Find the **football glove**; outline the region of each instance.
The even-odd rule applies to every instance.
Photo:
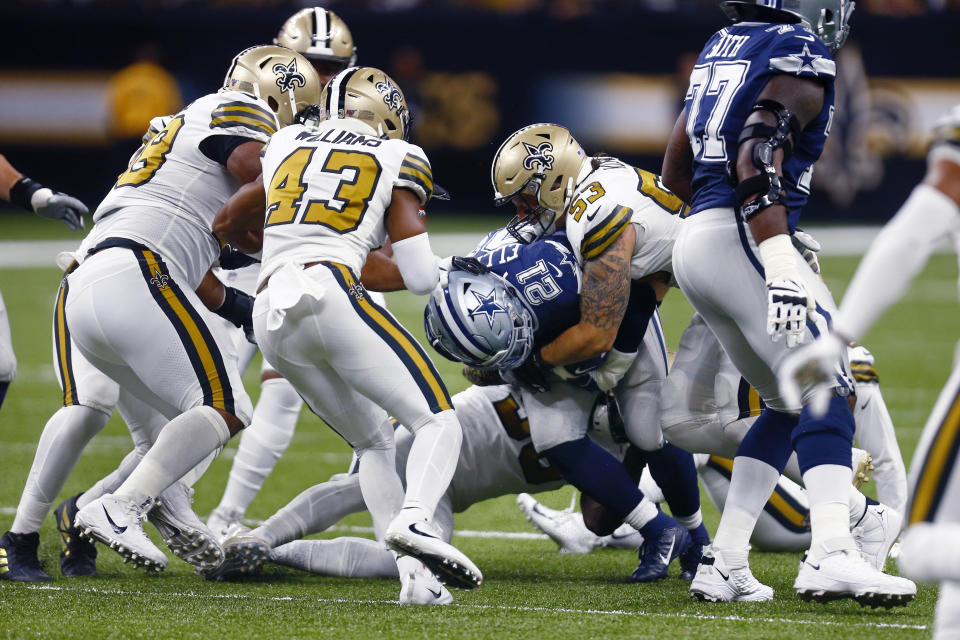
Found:
[[[815,310],[816,301],[802,282],[797,263],[797,252],[789,238],[784,234],[777,234],[763,241],[758,246],[766,277],[768,307],[767,332],[773,342],[777,342],[786,335],[786,347],[792,348],[803,343],[805,339],[805,325],[807,320],[815,321],[819,318]]]
[[[810,234],[798,228],[791,235],[791,240],[794,246],[814,272],[814,273],[821,274],[817,254],[822,249],[822,245]]]
[[[84,220],[82,216],[90,211],[80,200],[65,194],[53,191],[48,188],[40,188],[31,197],[31,205],[34,211],[38,216],[50,219],[61,220],[72,232],[84,229]]]
[[[804,389],[811,389],[810,409],[814,417],[821,417],[826,413],[833,390],[837,385],[837,364],[844,356],[846,345],[835,333],[823,333],[818,339],[788,355],[784,360],[779,373],[781,395],[789,406],[801,406]]]
[[[525,387],[535,393],[540,393],[549,391],[551,387],[546,378],[546,366],[541,359],[538,351],[534,350],[525,361],[513,369],[500,371],[502,378],[509,383]]]
[[[589,372],[589,376],[593,379],[600,391],[607,392],[615,388],[636,359],[638,352],[626,353],[612,348],[607,354],[603,364],[598,368]]]
[[[233,270],[242,268],[261,261],[251,256],[237,250],[228,243],[222,246],[219,258],[219,267],[226,270]]]
[[[248,342],[256,344],[252,321],[252,312],[255,298],[233,287],[225,287],[224,301],[214,312],[238,327],[242,328]]]

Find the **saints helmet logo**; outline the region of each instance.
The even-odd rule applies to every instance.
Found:
[[[296,59],[292,59],[289,64],[278,63],[273,66],[272,70],[277,76],[276,85],[284,92],[296,89],[298,87],[306,87],[306,80],[304,75],[298,72]]]
[[[402,116],[405,110],[403,102],[403,97],[400,91],[388,79],[376,83],[375,87],[379,93],[383,94],[383,101],[391,110],[395,111],[398,115]]]
[[[534,170],[539,169],[544,171],[553,169],[554,157],[551,153],[553,149],[551,142],[544,142],[537,146],[524,142],[523,144],[528,156],[523,159],[523,168],[530,170]]]

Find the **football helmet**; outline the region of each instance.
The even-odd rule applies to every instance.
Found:
[[[324,117],[328,120],[352,118],[359,119],[372,127],[381,138],[400,139],[406,140],[409,134],[409,111],[403,94],[394,81],[383,71],[370,67],[350,67],[334,76],[323,89],[319,103]]]
[[[343,20],[332,11],[319,7],[302,9],[290,17],[282,26],[277,36],[274,40],[274,44],[284,46],[300,53],[313,63],[321,61],[335,64],[332,68],[334,73],[356,64],[356,48],[351,32]]]
[[[721,3],[722,10],[735,22],[756,20],[765,21],[765,13],[768,17],[771,10],[781,15],[774,17],[786,17],[789,22],[805,24],[834,52],[843,46],[849,34],[849,21],[855,7],[854,0],[758,0],[754,1],[730,0]]]
[[[520,242],[528,243],[552,232],[558,217],[567,212],[583,162],[588,160],[582,148],[567,129],[558,125],[544,123],[527,126],[510,135],[499,148],[492,163],[491,174],[495,204],[500,207],[523,193],[537,198],[537,208],[514,217],[506,228]]]
[[[307,105],[318,102],[320,98],[321,83],[316,71],[302,55],[284,47],[272,45],[258,45],[244,50],[235,56],[224,79],[223,89],[240,91],[251,94],[265,101],[276,114],[281,127],[292,124],[297,113]]]
[[[481,370],[510,369],[525,361],[532,351],[537,321],[535,314],[529,309],[519,292],[503,278],[493,273],[475,273],[459,270],[450,270],[446,286],[439,286],[433,291],[424,312],[424,323],[426,336],[431,345],[446,358],[464,363]]]

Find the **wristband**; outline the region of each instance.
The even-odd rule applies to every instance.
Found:
[[[218,308],[213,310],[213,312],[231,322],[238,327],[252,323],[252,315],[254,299],[253,297],[233,287],[225,287],[224,297],[224,301]]]
[[[758,248],[763,266],[767,283],[779,280],[789,280],[800,281],[797,265],[798,254],[788,234],[777,234],[758,244]]]
[[[43,185],[27,177],[23,177],[16,182],[10,189],[10,202],[32,212],[34,211],[31,201],[33,194],[37,191],[43,188]]]

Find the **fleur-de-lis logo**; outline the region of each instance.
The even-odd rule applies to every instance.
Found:
[[[405,110],[403,98],[402,94],[398,88],[389,80],[378,81],[375,86],[378,92],[383,93],[383,101],[391,110],[395,111],[398,115],[402,116]]]
[[[167,274],[163,274],[160,270],[155,268],[153,277],[151,278],[150,283],[156,287],[161,290],[165,289],[168,285],[169,277]]]
[[[351,295],[359,301],[363,300],[366,296],[366,292],[364,286],[360,283],[353,283],[348,287],[348,291],[350,295]]]
[[[272,71],[277,75],[276,84],[283,92],[296,89],[298,87],[305,87],[306,83],[305,76],[297,71],[297,59],[292,59],[289,64],[277,63],[272,67]]]
[[[550,153],[553,149],[551,142],[544,142],[536,146],[524,142],[523,144],[527,154],[523,161],[523,168],[530,170],[534,170],[538,169],[545,170],[551,170],[554,162],[554,156]]]

